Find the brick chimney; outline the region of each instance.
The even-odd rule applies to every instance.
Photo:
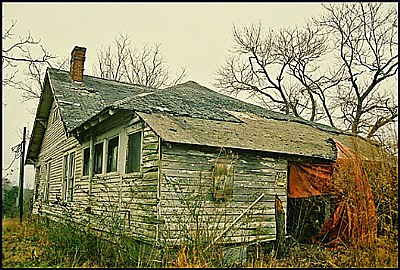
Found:
[[[86,48],[82,47],[75,46],[72,52],[71,51],[70,70],[70,75],[72,80],[77,82],[81,82],[83,81],[83,77],[84,65]]]

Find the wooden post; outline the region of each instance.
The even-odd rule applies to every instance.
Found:
[[[285,250],[285,214],[281,200],[278,197],[278,195],[275,195],[275,211],[276,231],[276,241],[275,245],[276,253],[276,258],[282,258]]]
[[[19,185],[19,195],[18,199],[20,218],[20,222],[22,222],[23,212],[23,195],[24,175],[24,165],[25,149],[26,131],[26,127],[24,127],[23,130],[23,139],[21,143],[21,147],[20,166]]]

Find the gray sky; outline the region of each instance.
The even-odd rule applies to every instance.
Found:
[[[41,39],[41,43],[49,52],[61,58],[68,58],[75,45],[86,47],[85,74],[91,74],[99,49],[112,43],[118,33],[130,35],[134,46],[140,48],[145,44],[153,45],[157,43],[161,43],[161,51],[173,73],[178,72],[181,67],[185,67],[188,75],[186,79],[195,81],[209,88],[213,88],[214,74],[219,65],[223,65],[232,45],[232,25],[242,26],[260,22],[266,28],[278,28],[303,24],[305,20],[321,13],[323,9],[320,3],[273,3],[269,2],[247,3],[137,3],[12,3],[2,2],[3,28],[10,26],[12,20],[18,20],[14,32],[16,36],[25,36],[29,30],[33,37]],[[1,95],[7,106],[2,108],[2,144],[3,148],[2,169],[8,167],[13,159],[11,147],[20,143],[23,125],[30,131],[33,127],[34,115],[28,111],[36,111],[36,102],[20,103],[21,93],[10,88],[4,88]],[[25,170],[26,186],[33,187],[33,166],[27,166]],[[19,159],[13,163],[14,172],[9,178],[17,184],[19,173]]]

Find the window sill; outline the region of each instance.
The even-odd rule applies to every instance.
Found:
[[[143,174],[142,172],[133,172],[131,173],[126,173],[123,175],[123,179],[134,178],[140,178],[144,175]]]
[[[111,173],[101,174],[96,174],[92,177],[94,178],[99,179],[109,179],[117,177],[118,177],[121,175],[117,172],[109,172]]]

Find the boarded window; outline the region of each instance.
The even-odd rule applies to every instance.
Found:
[[[119,137],[116,137],[108,141],[107,156],[107,172],[116,172],[117,170],[118,151],[118,147]]]
[[[95,145],[94,154],[94,169],[93,169],[95,174],[99,174],[102,173],[103,154],[103,143],[99,143]]]
[[[216,163],[213,168],[212,170],[213,190],[213,195],[215,199],[220,199],[224,200],[228,196],[233,194],[234,176],[234,168],[233,164],[227,164],[222,162],[220,163]]]
[[[83,176],[85,176],[89,175],[89,171],[90,157],[90,148],[88,147],[84,149],[83,154],[83,172],[82,170]]]
[[[126,173],[139,172],[140,172],[140,168],[142,147],[142,132],[137,132],[128,136],[128,147],[127,152],[126,169]]]

